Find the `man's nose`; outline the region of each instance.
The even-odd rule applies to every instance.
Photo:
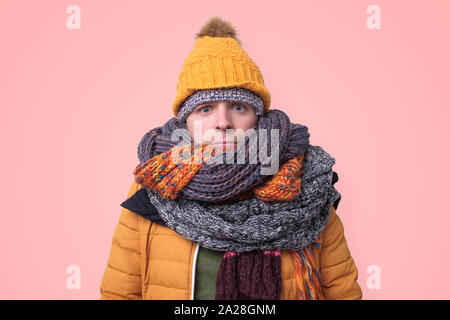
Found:
[[[233,129],[233,123],[231,118],[230,117],[227,107],[225,103],[220,103],[217,108],[216,117],[215,128],[218,130],[224,131],[228,129]]]

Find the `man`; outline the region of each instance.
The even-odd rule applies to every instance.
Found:
[[[341,196],[333,186],[337,181],[337,173],[331,170],[335,160],[319,146],[310,146],[308,127],[291,122],[282,110],[270,109],[270,96],[259,69],[242,48],[233,27],[221,18],[211,18],[197,35],[197,41],[185,61],[178,80],[177,93],[173,106],[174,117],[160,127],[153,128],[142,138],[138,148],[139,165],[134,169],[135,179],[130,190],[114,234],[109,260],[100,287],[101,299],[362,299],[362,292],[357,282],[358,272],[345,239],[343,225],[336,212]],[[262,174],[265,162],[259,157],[255,164],[249,161],[242,163],[230,162],[214,163],[173,160],[181,153],[183,160],[192,160],[198,150],[203,155],[224,157],[242,152],[247,160],[252,149],[271,151],[271,155],[276,154],[279,166],[272,174]],[[277,134],[251,136],[256,140],[245,134],[251,129],[266,130]],[[188,143],[178,144],[177,135],[188,137]],[[211,145],[219,148],[208,149]]]

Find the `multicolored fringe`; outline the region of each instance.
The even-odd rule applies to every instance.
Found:
[[[174,199],[178,197],[179,193],[191,180],[200,168],[214,155],[216,150],[209,145],[205,144],[186,144],[188,145],[178,146],[156,156],[151,158],[145,162],[138,165],[133,172],[136,182],[152,190],[158,191],[159,194],[165,198],[169,198]],[[304,155],[302,154],[287,161],[269,181],[247,192],[243,192],[239,199],[246,199],[252,194],[264,201],[289,201],[297,198],[300,192],[301,185],[301,181],[300,177],[304,172],[302,168]]]
[[[324,298],[322,291],[320,279],[320,273],[314,261],[311,250],[311,246],[307,248],[297,252],[290,252],[295,258],[297,266],[296,271],[296,278],[297,284],[300,290],[300,300],[323,300]],[[314,242],[313,245],[320,247],[321,243],[319,242]]]

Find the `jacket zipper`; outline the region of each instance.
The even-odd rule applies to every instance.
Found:
[[[193,259],[192,271],[192,275],[191,277],[192,281],[191,290],[191,300],[194,300],[194,296],[195,280],[196,268],[197,258],[199,249],[199,245],[200,244],[196,243],[196,246]]]

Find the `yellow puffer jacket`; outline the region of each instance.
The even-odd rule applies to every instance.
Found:
[[[193,299],[194,295],[195,273],[195,265],[199,245],[179,235],[171,229],[157,224],[141,216],[126,209],[122,208],[119,220],[114,232],[108,262],[100,286],[100,300],[115,299],[148,299],[186,300]],[[362,299],[362,291],[357,281],[358,277],[358,272],[345,238],[343,225],[332,206],[329,220],[326,227],[320,235],[318,240],[322,240],[321,247],[312,246],[311,250],[320,272],[322,288],[325,299]],[[281,299],[298,299],[299,293],[295,278],[295,262],[288,251],[281,251],[282,281],[282,288]],[[127,199],[142,187],[133,181]]]

